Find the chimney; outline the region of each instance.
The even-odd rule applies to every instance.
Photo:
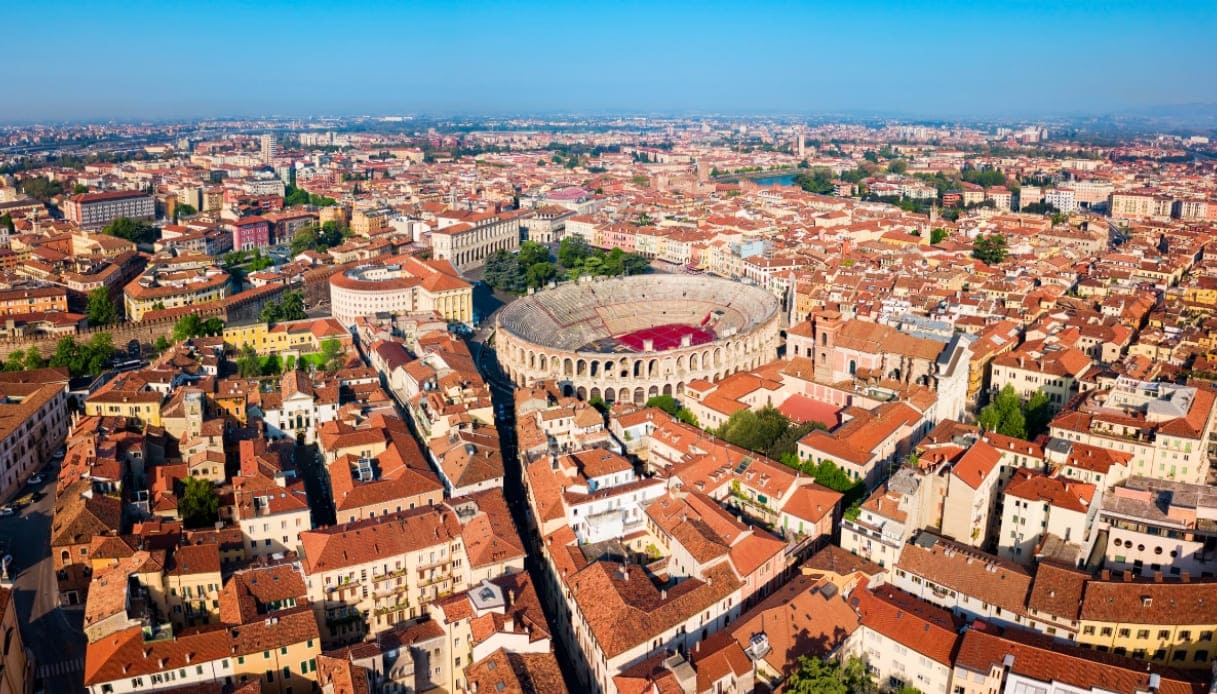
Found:
[[[1111,573],[1109,569],[1103,569],[1100,573],[1100,577],[1102,581],[1107,581],[1111,580]]]
[[[1133,575],[1131,571],[1125,570],[1123,573],[1123,581],[1126,583],[1131,583],[1133,580]]]
[[[1163,576],[1161,571],[1154,571],[1154,583],[1163,583]]]

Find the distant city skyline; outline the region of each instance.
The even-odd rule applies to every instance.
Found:
[[[996,6],[962,2],[837,4],[769,3],[562,4],[519,2],[487,6],[433,2],[320,3],[307,0],[290,3],[217,2],[206,6],[143,2],[20,4],[9,7],[7,95],[0,120],[152,119],[266,115],[555,112],[776,113],[871,112],[925,118],[1024,118],[1106,113],[1217,102],[1217,3],[1006,2]]]

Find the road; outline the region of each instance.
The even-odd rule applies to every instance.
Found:
[[[26,647],[34,654],[35,677],[40,677],[46,692],[83,692],[83,675],[86,641],[83,631],[83,609],[65,611],[59,607],[58,589],[50,553],[50,532],[54,499],[54,481],[59,467],[52,462],[43,473],[44,483],[28,490],[44,492],[42,498],[19,511],[17,515],[0,518],[0,536],[6,543],[13,558],[10,575],[15,575],[11,586]]]

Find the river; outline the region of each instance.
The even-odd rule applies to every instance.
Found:
[[[795,185],[795,174],[784,174],[752,179],[752,182],[762,187],[777,186],[791,186]]]

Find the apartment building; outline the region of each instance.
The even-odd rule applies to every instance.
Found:
[[[141,276],[130,282],[123,289],[125,313],[130,320],[139,321],[150,311],[167,309],[218,302],[228,296],[230,289],[230,275],[217,266],[195,269],[182,269],[162,264],[153,264]]]
[[[55,450],[62,446],[68,433],[69,417],[67,402],[68,376],[65,368],[48,368],[29,371],[0,373],[0,499],[9,499],[18,494],[29,477],[44,466]]]
[[[308,592],[326,643],[347,643],[357,641],[400,623],[419,619],[427,613],[428,605],[437,599],[468,588],[468,563],[459,519],[452,509],[444,506],[433,506],[399,512],[301,533],[302,560]]]
[[[1081,559],[1085,557],[1090,546],[1090,529],[1098,508],[1095,485],[1049,475],[1042,472],[1018,469],[1005,487],[1000,530],[997,543],[999,557],[1023,563],[1033,562],[1045,539],[1052,535],[1058,542],[1071,547]]]
[[[1217,652],[1217,612],[1212,608],[1217,602],[1217,581],[1163,580],[1158,576],[1151,580],[1108,579],[1105,571],[1103,580],[1087,581],[1079,617],[1078,643],[1097,650],[1149,661],[1156,665],[1187,669],[1209,669]]]
[[[1055,418],[1049,428],[1052,437],[1129,454],[1128,474],[1192,484],[1204,483],[1209,466],[1208,451],[1214,424],[1214,405],[1217,395],[1205,388],[1139,380],[1121,375],[1110,389],[1086,392],[1074,409]]]
[[[949,692],[952,678],[954,656],[962,620],[947,610],[922,601],[908,593],[889,586],[880,586],[872,590],[859,587],[850,594],[849,602],[859,614],[860,622],[843,650],[866,660],[868,668],[884,686],[894,689],[909,687],[925,692]]]
[[[1104,566],[1116,572],[1129,571],[1150,578],[1156,574],[1178,577],[1184,574],[1206,578],[1217,577],[1217,491],[1207,485],[1191,484],[1134,476],[1107,490],[1102,498],[1098,516],[1098,527],[1107,531]]]
[[[1115,691],[1124,694],[1201,694],[1205,689],[1189,677],[1168,669],[1148,667],[1141,661],[1082,648],[1062,645],[1052,639],[1021,629],[1001,629],[989,624],[977,624],[963,633],[954,663],[951,690],[952,694],[991,694],[995,692],[1035,692],[1039,694],[1108,694]]]
[[[1018,396],[1025,400],[1038,391],[1043,391],[1048,397],[1054,411],[1060,410],[1079,390],[1081,377],[1093,366],[1090,357],[1075,348],[1060,348],[1037,341],[1025,343],[1015,351],[1000,355],[992,360],[990,381],[993,392],[997,392],[1010,384]]]
[[[156,213],[153,195],[140,191],[112,191],[80,194],[69,197],[64,207],[65,217],[83,229],[96,230],[106,226],[120,217],[144,220],[154,220]]]
[[[0,317],[9,316],[20,316],[33,313],[68,312],[68,306],[67,291],[64,287],[45,286],[41,287],[16,287],[5,289],[0,289]]]

